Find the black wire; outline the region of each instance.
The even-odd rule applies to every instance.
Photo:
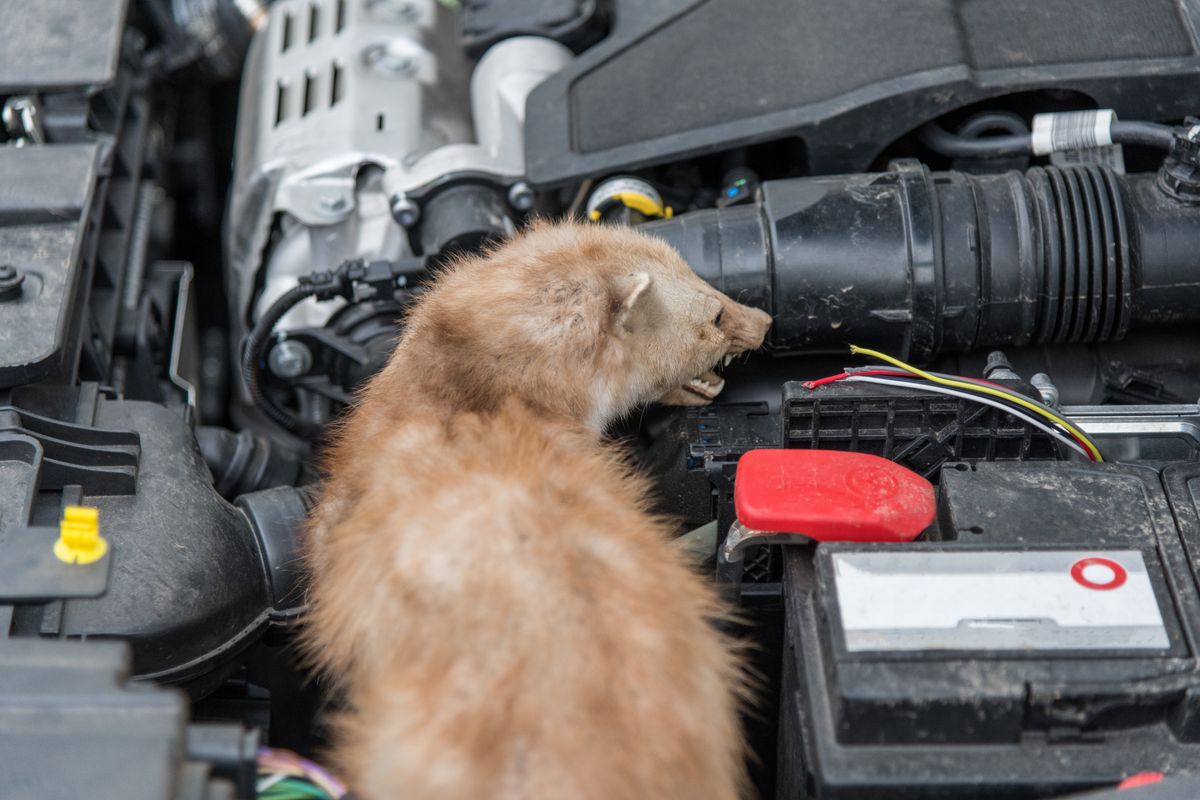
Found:
[[[1169,126],[1151,122],[1129,121],[1118,121],[1113,122],[1111,129],[1111,136],[1114,143],[1147,145],[1161,149],[1169,149],[1173,138],[1173,129]]]
[[[1024,135],[1029,134],[1029,128],[1022,117],[1014,113],[1006,111],[982,112],[971,117],[959,128],[958,135],[965,138],[976,138],[985,132],[995,130],[1000,130],[1007,134]]]
[[[1030,154],[1032,148],[1032,137],[1028,134],[1019,134],[970,138],[950,133],[931,121],[918,130],[918,138],[925,146],[941,155],[953,158],[980,158]]]
[[[971,138],[952,134],[931,121],[918,130],[918,138],[925,146],[941,155],[954,158],[983,158],[1016,155],[1029,155],[1032,151],[1032,135],[1020,134]],[[1111,125],[1111,138],[1114,143],[1145,145],[1168,150],[1174,134],[1170,126],[1148,122],[1117,120]]]
[[[270,395],[262,391],[259,380],[262,362],[266,355],[275,325],[289,310],[303,300],[318,293],[319,287],[310,283],[302,283],[290,289],[272,303],[259,319],[247,337],[243,351],[242,374],[251,399],[273,421],[289,432],[296,433],[302,430],[304,423],[289,411],[278,405]]]

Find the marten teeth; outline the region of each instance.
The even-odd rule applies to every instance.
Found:
[[[722,391],[725,381],[710,371],[700,377],[691,379],[688,384],[688,388],[697,393],[710,399],[715,397]]]

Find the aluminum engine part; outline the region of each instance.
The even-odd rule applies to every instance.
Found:
[[[528,96],[537,85],[566,65],[573,58],[570,50],[552,39],[532,36],[505,39],[487,51],[472,74],[470,89],[471,109],[476,141],[472,143],[451,144],[431,152],[419,159],[390,166],[384,175],[384,184],[392,198],[403,195],[410,199],[419,199],[451,176],[478,175],[509,184],[524,176],[525,166],[524,137],[525,104]]]
[[[1173,405],[1150,405],[1065,406],[1062,412],[1100,444],[1108,460],[1133,461],[1200,461],[1200,405],[1185,404]]]
[[[393,204],[407,205],[419,217],[421,200],[432,190],[455,178],[484,179],[507,189],[524,174],[524,100],[535,85],[570,60],[570,51],[552,40],[523,36],[496,44],[481,60],[467,84],[468,69],[453,37],[453,18],[431,0],[280,0],[270,7],[269,17],[251,45],[243,79],[234,186],[227,231],[229,276],[239,341],[248,322],[313,269],[332,269],[348,258],[399,258],[411,253],[407,231],[393,219]],[[281,328],[324,324],[337,305],[308,302],[298,305],[279,322]]]

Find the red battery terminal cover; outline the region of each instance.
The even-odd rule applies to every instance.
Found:
[[[818,541],[867,542],[909,542],[931,525],[935,515],[934,487],[923,477],[884,458],[864,453],[818,450],[763,450],[748,451],[738,462],[734,493],[736,517],[742,527],[751,531],[799,535]]]

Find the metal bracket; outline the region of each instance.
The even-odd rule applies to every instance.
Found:
[[[735,521],[731,526],[726,537],[721,551],[722,559],[727,563],[734,563],[741,562],[744,556],[744,551],[751,546],[764,545],[805,544],[811,544],[812,538],[798,534],[760,531],[747,528],[739,522]]]

